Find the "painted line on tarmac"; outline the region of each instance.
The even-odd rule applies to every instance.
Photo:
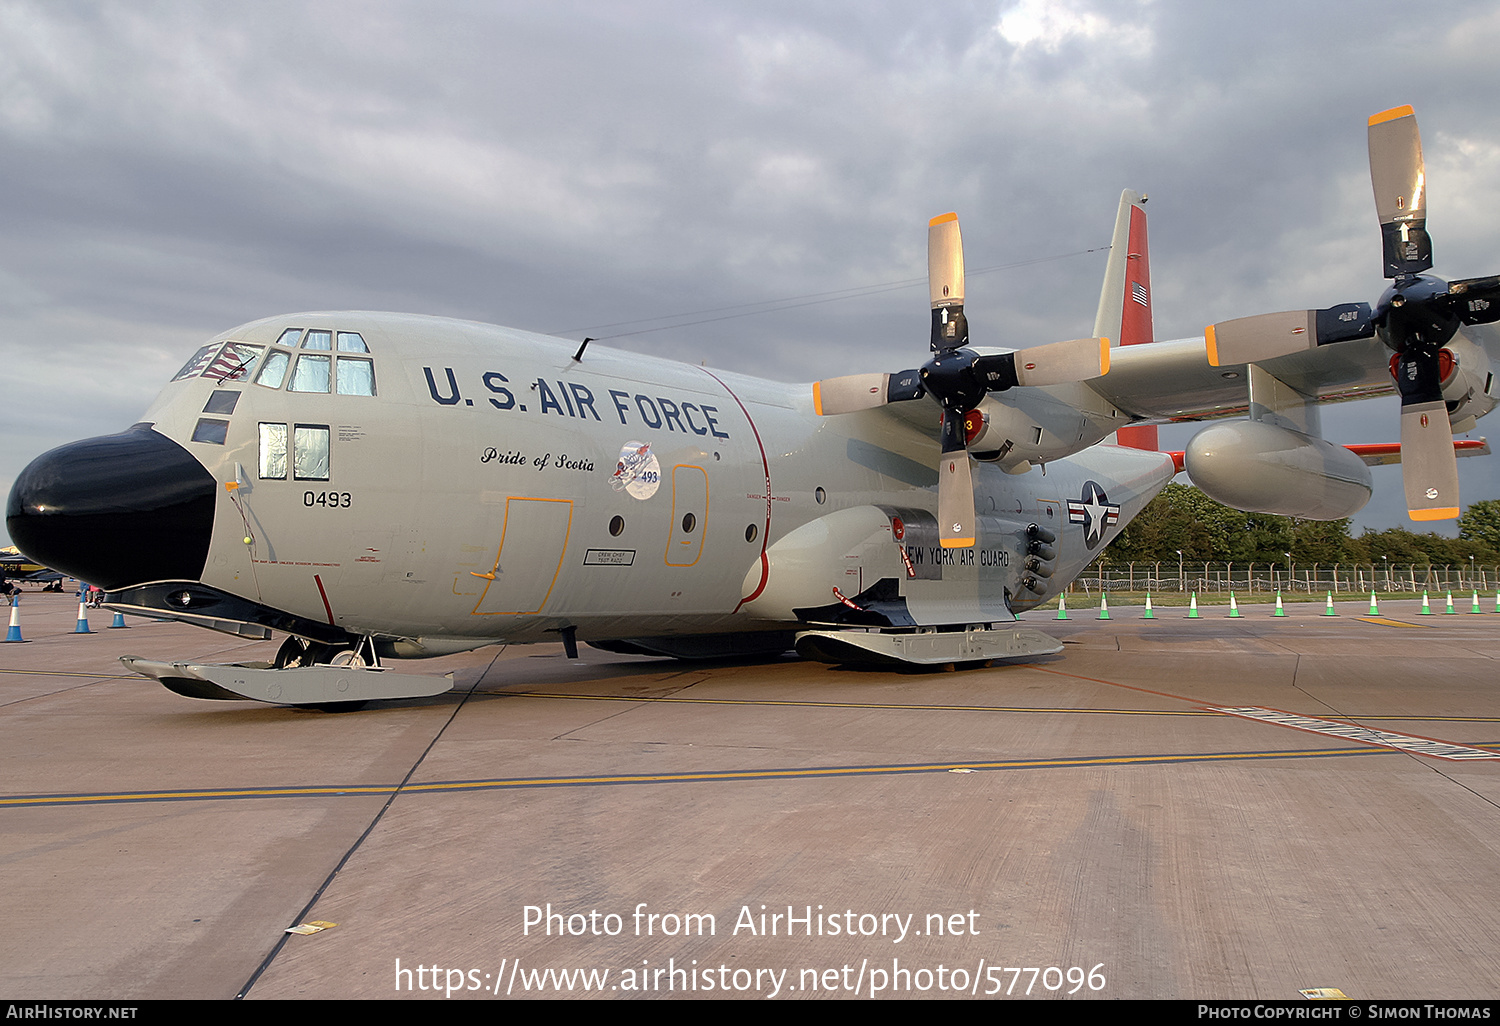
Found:
[[[695,697],[622,695],[596,695],[525,691],[477,691],[474,693],[499,696],[578,701],[647,702],[697,705],[756,706],[903,711],[936,711],[1063,714],[1069,713],[1121,715],[1174,716],[1205,716],[1213,714],[1205,709],[1174,710],[1123,709],[1062,707],[1012,707],[973,705],[806,701],[798,700],[722,699]]]
[[[377,786],[337,787],[289,787],[258,789],[220,789],[79,794],[35,794],[0,798],[0,809],[57,806],[318,797],[364,797],[415,794],[447,794],[484,791],[603,786],[891,776],[940,773],[1094,768],[1353,757],[1399,754],[1394,748],[1363,745],[1356,748],[1313,750],[1308,749],[1083,757],[1079,758],[949,762],[881,765],[751,769],[747,770],[589,776],[480,779]]]

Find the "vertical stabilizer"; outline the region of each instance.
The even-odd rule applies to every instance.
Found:
[[[1146,218],[1143,207],[1148,197],[1129,189],[1122,192],[1111,248],[1094,327],[1094,337],[1108,337],[1113,345],[1128,345],[1148,343],[1154,339],[1151,308],[1151,290]],[[1118,444],[1155,451],[1158,447],[1156,425],[1121,428],[1117,433]]]

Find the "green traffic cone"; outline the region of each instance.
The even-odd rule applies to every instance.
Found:
[[[1447,592],[1445,615],[1450,614],[1456,614],[1451,591]]]
[[[1059,597],[1058,611],[1055,620],[1069,620],[1065,603],[1065,595],[1060,592]]]
[[[1369,615],[1378,616],[1379,612],[1375,593],[1372,588],[1370,599]]]
[[[1282,596],[1279,588],[1277,591],[1275,610],[1273,614],[1274,617],[1284,617],[1287,615],[1283,607]]]
[[[1331,592],[1330,590],[1327,594],[1327,599],[1324,613],[1321,615],[1328,616],[1338,616],[1334,610]]]
[[[1201,618],[1197,608],[1196,595],[1195,591],[1191,593],[1190,604],[1190,610],[1188,614],[1188,618]]]
[[[1482,613],[1479,602],[1477,590],[1474,590],[1472,600],[1471,613]]]
[[[1241,618],[1242,614],[1238,610],[1236,599],[1233,590],[1230,593],[1230,611],[1228,615],[1231,618]]]
[[[1432,610],[1430,609],[1428,592],[1424,590],[1422,601],[1422,606],[1418,615],[1433,615]]]
[[[1150,592],[1147,592],[1145,602],[1145,611],[1142,619],[1153,619],[1155,618],[1153,613]]]
[[[1107,593],[1101,593],[1101,603],[1097,619],[1102,620],[1107,620],[1111,619],[1108,608],[1107,601]]]

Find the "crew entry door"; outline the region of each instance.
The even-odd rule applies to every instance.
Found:
[[[539,613],[546,604],[560,573],[570,529],[573,510],[573,500],[509,497],[507,501],[499,548],[493,570],[488,574],[474,574],[487,582],[473,612],[477,615],[526,615]]]

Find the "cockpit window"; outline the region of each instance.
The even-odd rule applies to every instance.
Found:
[[[272,350],[266,359],[256,379],[257,384],[274,389],[280,388],[285,378],[290,359],[290,354],[282,350]]]
[[[228,416],[233,413],[240,395],[239,391],[221,390],[215,390],[210,396],[203,409],[204,413]]]
[[[312,329],[307,332],[303,344],[303,348],[311,350],[323,350],[327,351],[332,349],[332,332],[328,330]]]
[[[339,352],[362,353],[369,353],[368,348],[360,334],[356,332],[346,332],[342,331],[337,333],[337,348]]]
[[[298,344],[303,329],[299,328],[286,328],[278,339],[276,344],[295,348]]]
[[[266,347],[259,345],[252,345],[236,342],[226,344],[221,354],[203,371],[203,376],[215,379],[219,383],[248,380],[253,365]]]
[[[179,371],[171,380],[176,381],[198,374],[208,366],[213,356],[219,349],[222,343],[216,342],[201,347],[194,355]]]
[[[228,422],[205,417],[198,420],[193,433],[191,440],[195,442],[223,445],[227,437]]]
[[[339,395],[361,395],[370,396],[375,394],[373,364],[371,360],[345,356],[340,356],[337,361],[336,390]]]
[[[294,392],[316,392],[327,393],[330,389],[330,366],[332,358],[328,356],[303,353],[298,358],[288,389]]]

